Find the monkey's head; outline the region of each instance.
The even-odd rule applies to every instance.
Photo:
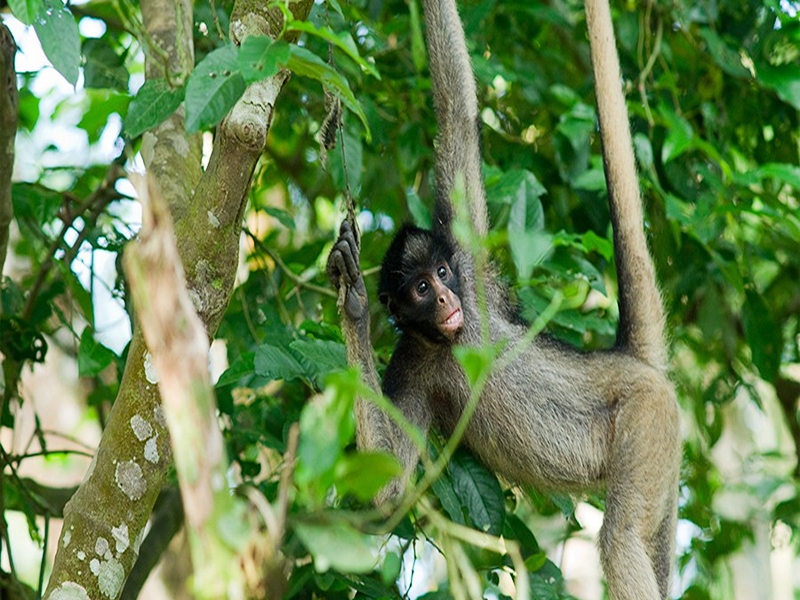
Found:
[[[453,259],[453,250],[447,242],[430,231],[406,224],[402,227],[388,249],[382,264],[379,288],[379,299],[385,305],[394,324],[402,331],[417,331],[435,343],[452,343],[463,326],[463,314],[460,297],[460,280],[457,266]]]

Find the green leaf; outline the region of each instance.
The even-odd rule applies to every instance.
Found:
[[[529,280],[535,267],[543,261],[553,248],[552,236],[544,231],[523,230],[509,229],[508,234],[508,240],[515,266],[521,280]]]
[[[469,380],[471,386],[473,386],[480,380],[488,375],[491,369],[493,362],[497,355],[497,351],[495,347],[488,345],[479,347],[469,346],[456,346],[453,350],[458,361],[464,370]]]
[[[662,147],[662,160],[665,164],[680,156],[688,150],[693,147],[694,132],[690,123],[684,118],[676,113],[674,109],[663,102],[659,107],[659,112],[666,122],[667,136]]]
[[[459,497],[456,495],[451,478],[446,476],[441,476],[433,482],[431,487],[451,521],[463,525],[467,525],[466,521]]]
[[[544,217],[540,197],[546,193],[545,189],[532,172],[522,169],[514,169],[497,174],[493,172],[487,179],[487,202],[509,206],[510,214],[509,228],[520,230],[527,229],[541,229],[544,225]]]
[[[125,133],[130,138],[136,138],[146,131],[157,126],[177,110],[183,100],[186,91],[184,87],[172,88],[163,77],[146,81],[130,104],[124,124]]]
[[[315,567],[318,571],[323,572],[333,569],[344,573],[366,573],[372,571],[376,564],[372,538],[359,532],[346,522],[337,520],[329,523],[315,523],[299,522],[295,524],[295,532],[313,557]]]
[[[255,352],[246,352],[236,357],[230,365],[222,374],[216,383],[216,387],[220,387],[238,383],[242,377],[255,373]]]
[[[114,361],[115,355],[112,351],[100,343],[96,341],[90,327],[85,327],[81,336],[78,352],[78,365],[80,377],[93,377],[97,375]]]
[[[190,76],[186,88],[185,104],[186,110],[186,132],[192,133],[219,123],[235,104],[245,91],[246,85],[238,64],[236,47],[227,45],[211,52],[198,64]]]
[[[344,104],[359,117],[365,129],[367,141],[371,141],[371,134],[365,113],[353,94],[346,79],[316,55],[304,48],[294,45],[290,45],[290,56],[287,66],[294,74],[314,79],[338,92]]]
[[[97,39],[90,38],[84,41],[82,51],[85,58],[84,73],[84,87],[89,88],[97,88],[102,89],[107,88],[128,92],[128,85],[129,73],[125,66],[123,57],[117,54],[111,45],[108,36]]]
[[[279,68],[288,62],[290,53],[289,46],[286,42],[281,41],[275,42],[267,36],[249,36],[243,42],[238,53],[238,64],[244,79],[247,84],[267,78],[278,72]]]
[[[264,211],[271,216],[277,219],[285,228],[293,230],[297,227],[293,216],[285,210],[271,206],[265,206]]]
[[[287,24],[286,29],[289,31],[295,31],[307,33],[320,38],[345,52],[353,61],[357,63],[362,70],[380,80],[380,76],[376,68],[366,60],[361,57],[355,42],[350,34],[344,31],[337,33],[333,32],[328,26],[318,27],[308,21],[300,21],[296,20]]]
[[[370,501],[388,482],[402,474],[402,468],[394,456],[383,453],[359,453],[344,456],[336,465],[335,474],[335,482],[338,492],[343,495],[351,494],[362,501]]]
[[[302,364],[306,365],[306,375],[311,379],[319,380],[334,371],[339,371],[347,367],[347,359],[345,345],[338,342],[326,340],[297,340],[290,343],[289,347],[294,353],[303,359]]]
[[[774,90],[783,101],[793,106],[795,109],[800,110],[800,79],[796,62],[794,63],[777,66],[765,65],[759,65],[757,71],[757,79],[764,85]]]
[[[755,171],[756,176],[760,178],[773,178],[786,184],[796,189],[800,190],[800,167],[791,164],[775,163],[769,163],[761,166]]]
[[[300,436],[298,448],[298,463],[295,479],[302,486],[306,487],[317,501],[322,501],[328,489],[334,482],[334,469],[342,455],[342,451],[351,440],[355,429],[352,407],[353,403],[353,395],[345,393],[332,384],[323,393],[312,398],[302,410],[300,418]]]
[[[60,0],[45,0],[44,10],[39,13],[34,22],[34,28],[42,45],[43,51],[54,67],[73,87],[77,84],[81,59],[80,48],[80,39],[77,24],[70,10],[64,6]]]
[[[290,380],[299,378],[306,375],[306,370],[293,354],[287,348],[266,343],[259,346],[255,352],[254,363],[255,373],[260,376],[275,380],[276,379]]]
[[[423,71],[426,61],[426,50],[424,38],[422,31],[418,0],[411,0],[408,2],[411,30],[411,44],[412,58],[415,69],[418,73]]]
[[[700,30],[700,35],[706,42],[709,52],[717,65],[728,74],[741,79],[751,79],[751,73],[744,66],[740,52],[729,47],[719,36],[716,32],[710,29],[705,28]]]
[[[453,457],[448,468],[452,478],[454,491],[465,508],[472,524],[478,530],[494,535],[500,535],[503,529],[505,514],[505,501],[502,489],[496,476],[485,467],[470,453],[466,451],[459,451]]]
[[[406,189],[406,200],[409,211],[411,213],[414,224],[420,227],[427,228],[431,228],[431,215],[430,210],[426,204],[422,201],[417,193],[413,188],[410,187]]]
[[[774,319],[769,308],[761,296],[755,291],[747,289],[745,293],[746,300],[742,310],[742,315],[746,338],[751,350],[752,360],[762,378],[768,382],[775,382],[780,366],[782,342],[781,331]]]
[[[9,7],[16,18],[26,25],[33,25],[36,18],[41,10],[42,0],[8,0]]]
[[[572,187],[577,190],[583,190],[593,192],[606,192],[606,183],[605,174],[601,164],[599,167],[595,165],[591,168],[584,171],[574,179],[572,181]]]

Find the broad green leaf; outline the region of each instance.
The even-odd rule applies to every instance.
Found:
[[[146,81],[130,104],[124,124],[125,133],[130,138],[136,138],[146,131],[158,125],[175,112],[184,98],[185,88],[181,87],[176,89],[170,87],[164,78]]]
[[[593,192],[606,192],[606,183],[605,174],[601,164],[598,169],[596,165],[591,168],[586,170],[572,181],[572,187],[578,190],[583,190]]]
[[[46,0],[43,9],[35,19],[34,28],[42,45],[43,51],[54,67],[73,87],[77,84],[81,59],[80,46],[80,39],[77,24],[71,11],[59,0]]]
[[[505,502],[502,489],[496,477],[471,454],[465,451],[459,451],[454,456],[450,463],[448,468],[452,478],[454,491],[465,508],[471,522],[476,529],[494,535],[498,535],[502,532],[505,514]]]
[[[522,169],[512,169],[505,172],[492,171],[487,178],[487,200],[492,203],[509,205],[511,212],[509,227],[517,229],[541,229],[544,225],[543,210],[539,198],[547,192],[532,172]]]
[[[508,229],[508,240],[515,266],[520,280],[526,280],[530,278],[535,267],[543,261],[553,248],[552,236],[544,230],[524,230]]]
[[[307,49],[294,45],[290,45],[290,56],[287,66],[294,74],[314,79],[338,92],[344,104],[359,117],[365,129],[367,141],[371,141],[371,134],[367,120],[363,110],[353,94],[346,79],[316,55]]]
[[[751,79],[751,73],[745,67],[742,61],[741,50],[738,51],[731,48],[723,41],[715,31],[704,27],[700,32],[701,37],[705,40],[710,54],[718,66],[728,74],[741,79]]]
[[[351,494],[362,501],[370,501],[388,482],[402,474],[402,468],[395,457],[384,453],[359,453],[346,455],[337,463],[335,471],[335,483],[339,494]]]
[[[344,160],[342,149],[341,136],[336,135],[336,145],[329,154],[327,162],[329,172],[337,189],[342,190],[349,184],[350,188],[357,197],[361,187],[361,182],[363,159],[363,146],[357,125],[344,121]]]
[[[346,347],[338,342],[326,340],[295,340],[288,345],[295,355],[303,359],[303,364],[307,366],[306,375],[313,379],[319,379],[334,371],[339,371],[347,367]]]
[[[283,347],[274,345],[268,343],[264,343],[256,349],[254,360],[254,365],[255,373],[260,376],[272,379],[277,379],[292,380],[306,375],[306,370],[293,354],[287,349]]]
[[[128,84],[129,74],[122,57],[115,52],[110,43],[108,37],[105,36],[97,39],[91,38],[84,41],[82,51],[85,58],[84,71],[84,87],[89,88],[107,88],[128,92]]]
[[[397,581],[403,564],[401,556],[396,552],[388,552],[385,557],[383,564],[380,571],[382,582],[386,585],[393,585]]]
[[[406,189],[406,200],[409,211],[411,213],[414,224],[420,227],[427,228],[431,228],[431,215],[430,210],[426,204],[422,201],[417,193],[414,189],[410,187]]]
[[[247,84],[267,78],[278,72],[279,68],[288,62],[290,53],[289,46],[286,42],[281,41],[275,42],[267,36],[249,36],[244,41],[239,49],[238,56],[238,64],[244,79]]]
[[[408,1],[411,30],[411,42],[412,58],[416,72],[422,72],[425,66],[426,60],[426,48],[424,38],[422,31],[419,7],[419,4],[417,0]]]
[[[16,18],[26,25],[33,25],[36,18],[39,14],[42,4],[42,0],[8,0],[9,7]]]
[[[295,532],[314,558],[314,567],[322,573],[331,569],[345,573],[366,573],[371,571],[377,563],[372,538],[359,532],[346,522],[338,520],[327,523],[321,523],[299,522],[295,524]]]
[[[589,231],[581,236],[581,241],[583,246],[587,252],[598,252],[604,259],[609,260],[613,257],[613,243],[607,239],[599,236],[593,231]]]
[[[762,378],[768,382],[774,382],[780,368],[782,341],[781,330],[773,318],[770,310],[759,293],[748,288],[745,293],[746,300],[742,310],[742,316],[747,342],[750,347],[753,362]]]
[[[504,522],[504,537],[517,540],[519,542],[524,553],[536,553],[540,552],[540,547],[534,534],[520,517],[515,514],[506,514]]]
[[[431,488],[438,498],[443,508],[448,515],[451,521],[463,525],[467,524],[460,500],[456,494],[450,477],[443,475],[433,482]]]
[[[800,110],[800,78],[796,62],[779,66],[763,65],[759,65],[757,72],[757,77],[759,82],[768,87],[774,89],[780,98],[794,107],[795,109]]]
[[[765,178],[770,177],[789,185],[797,190],[800,190],[800,167],[791,164],[773,163],[769,163],[761,166],[756,170],[755,174],[760,178]]]
[[[210,127],[220,122],[243,94],[246,88],[245,82],[239,69],[236,49],[228,44],[211,52],[198,64],[190,76],[186,88],[185,102],[186,112],[186,132],[192,133],[206,127]]]
[[[344,31],[337,33],[333,32],[328,26],[318,27],[308,21],[300,21],[296,20],[287,24],[286,29],[290,31],[295,31],[307,33],[320,38],[332,44],[346,53],[353,61],[357,63],[362,70],[380,80],[380,76],[376,68],[361,56],[355,43],[352,37],[349,33]]]
[[[473,386],[480,380],[488,375],[491,369],[493,362],[497,355],[497,350],[492,346],[487,345],[485,346],[456,346],[453,350],[456,357],[468,377],[471,386]]]
[[[230,365],[222,374],[216,383],[217,387],[225,386],[236,383],[243,377],[255,373],[255,353],[251,352],[247,352],[236,357]]]
[[[85,327],[81,336],[78,352],[78,365],[80,377],[93,377],[97,375],[114,361],[115,355],[112,351],[100,343],[96,341],[90,327]]]
[[[271,206],[265,206],[264,211],[271,216],[277,219],[282,225],[288,229],[296,229],[297,226],[293,217],[290,213],[285,210]]]
[[[667,130],[667,136],[662,147],[661,158],[665,164],[673,160],[681,155],[693,146],[694,131],[690,123],[681,116],[677,114],[673,108],[664,103],[659,106],[659,111],[662,117],[665,121],[665,126]]]
[[[303,408],[300,418],[300,437],[298,449],[298,463],[296,475],[297,482],[310,488],[318,501],[322,500],[327,489],[334,481],[334,467],[340,459],[344,448],[351,440],[355,429],[354,417],[352,411],[353,395],[342,393],[333,385],[327,387],[324,393],[313,397]]]

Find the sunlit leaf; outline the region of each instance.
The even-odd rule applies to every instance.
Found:
[[[314,558],[315,569],[322,572],[332,569],[346,573],[365,573],[370,571],[375,567],[376,563],[372,538],[360,533],[344,521],[337,520],[327,523],[299,522],[295,524],[295,532]]]
[[[186,108],[186,132],[191,133],[206,127],[210,127],[220,122],[235,104],[245,91],[245,81],[239,69],[236,49],[232,46],[226,45],[211,52],[197,65],[190,75],[186,88],[185,104]]]
[[[172,88],[165,79],[152,79],[146,81],[130,104],[124,125],[125,133],[131,138],[135,138],[150,129],[160,124],[175,111],[183,100],[186,88]]]
[[[73,86],[77,84],[81,59],[80,40],[77,24],[71,11],[59,0],[45,0],[42,10],[35,19],[34,28],[42,45],[43,51],[54,67]]]

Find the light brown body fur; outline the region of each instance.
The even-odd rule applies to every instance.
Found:
[[[673,387],[665,372],[666,354],[663,310],[644,236],[639,191],[607,0],[587,0],[587,13],[593,61],[620,290],[620,326],[615,349],[585,354],[542,335],[503,370],[492,373],[462,441],[492,469],[513,481],[552,490],[571,492],[607,488],[606,512],[600,538],[601,557],[612,600],[653,600],[667,598],[674,544],[679,468],[681,451],[678,410]],[[482,341],[473,258],[457,245],[450,230],[454,212],[450,200],[457,176],[463,176],[473,225],[480,234],[488,230],[485,193],[481,176],[476,89],[454,0],[425,0],[426,31],[437,118],[440,130],[437,152],[437,194],[434,215],[434,234],[446,237],[457,250],[452,260],[460,274],[464,324],[454,343],[478,346]],[[402,335],[385,374],[382,389],[413,423],[426,431],[432,425],[448,436],[469,399],[469,385],[448,343],[436,343],[412,331]],[[331,255],[329,270],[336,285],[345,285],[344,330],[351,362],[360,364],[369,384],[377,389],[378,379],[371,354],[366,294],[358,267],[358,249],[345,232]],[[401,460],[408,479],[419,459],[413,445],[390,420],[372,405],[357,403],[358,445],[362,449],[391,451]],[[511,317],[504,290],[490,273],[487,277],[488,330],[492,342],[505,340],[509,349],[524,336],[528,328]],[[402,492],[405,479],[384,489],[383,501]]]

